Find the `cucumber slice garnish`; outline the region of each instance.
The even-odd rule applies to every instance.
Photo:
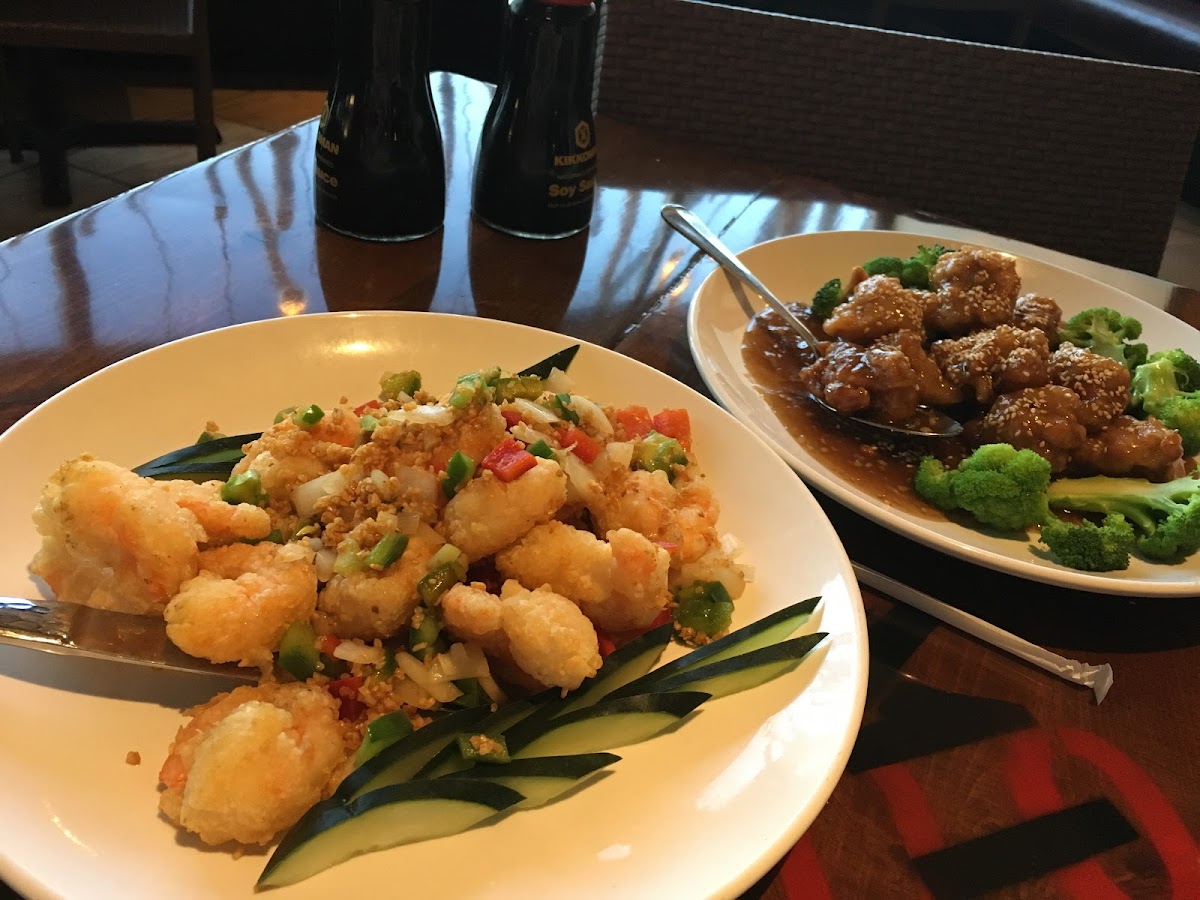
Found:
[[[518,372],[518,376],[536,376],[544,379],[550,376],[552,369],[557,368],[563,372],[567,370],[581,346],[577,344],[566,348]]]
[[[820,632],[766,646],[752,651],[673,674],[656,682],[654,690],[665,692],[685,690],[709,693],[714,699],[754,687],[778,676],[796,667],[804,657],[828,635]]]
[[[343,780],[331,798],[341,803],[346,803],[377,789],[407,781],[446,746],[454,741],[456,736],[472,729],[474,725],[489,714],[487,706],[459,710],[434,720],[386,748],[354,770]]]
[[[609,753],[596,753],[517,759],[500,766],[479,766],[454,774],[453,778],[490,781],[510,787],[526,797],[516,808],[527,809],[542,805],[578,785],[589,776],[620,760],[619,756]]]
[[[608,696],[615,698],[657,690],[657,684],[667,677],[693,669],[703,664],[709,664],[740,655],[778,642],[786,638],[810,618],[821,597],[813,597],[777,611],[724,636],[694,649],[685,655],[669,662],[611,692]]]
[[[634,744],[654,736],[679,722],[711,696],[705,693],[680,691],[673,693],[646,694],[616,699],[604,699],[595,704],[544,722],[521,723],[513,728],[505,735],[512,758],[590,753]]]
[[[483,779],[446,779],[405,782],[372,791],[347,804],[327,800],[313,808],[287,833],[271,857],[257,882],[257,887],[277,887],[291,884],[359,855],[404,844],[459,833],[522,801],[525,797],[507,786]]]
[[[171,473],[179,472],[183,476],[224,469],[226,478],[235,463],[243,457],[242,446],[261,437],[261,432],[222,437],[189,446],[168,453],[135,467],[132,471],[141,476],[164,478],[177,476]]]

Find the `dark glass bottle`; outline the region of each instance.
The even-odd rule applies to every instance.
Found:
[[[525,237],[561,238],[584,230],[590,222],[595,194],[596,156],[595,127],[591,107],[597,33],[596,6],[588,0],[511,0],[506,22],[499,83],[483,127],[474,181],[473,212],[482,222],[498,230]]]
[[[445,206],[445,175],[441,135],[429,84],[429,53],[432,0],[338,0],[336,70],[318,128],[315,167],[315,208],[317,221],[347,235],[371,240],[400,241],[426,236],[442,226]]]

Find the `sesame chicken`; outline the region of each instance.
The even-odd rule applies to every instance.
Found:
[[[1001,325],[995,328],[974,332],[963,337],[936,341],[930,346],[930,354],[951,386],[968,389],[979,403],[989,403],[997,394],[1045,384],[1049,381],[1047,365],[1050,354],[1046,335],[1039,330],[1024,330],[1008,325]]]
[[[1094,433],[1107,425],[1129,405],[1131,375],[1126,367],[1118,362],[1067,342],[1061,345],[1050,357],[1048,369],[1050,381],[1073,391],[1082,401],[1083,413],[1078,419],[1090,433]]]
[[[1154,418],[1140,420],[1128,415],[1119,415],[1097,433],[1088,437],[1072,456],[1071,469],[1073,474],[1083,475],[1134,476],[1156,481],[1164,481],[1185,475],[1181,435]]]
[[[879,349],[895,349],[905,354],[916,376],[919,399],[922,404],[934,406],[951,406],[963,401],[963,392],[960,386],[950,383],[945,377],[938,365],[923,346],[923,334],[914,331],[906,330],[882,337],[876,341],[874,346]]]
[[[1086,430],[1080,422],[1084,406],[1079,397],[1067,388],[1055,384],[1023,389],[998,397],[982,420],[972,423],[971,430],[978,444],[1007,443],[1018,449],[1031,449],[1049,461],[1053,472],[1061,472],[1066,468],[1075,450],[1082,445],[1086,437]]]
[[[919,293],[903,288],[898,279],[889,276],[879,275],[867,278],[859,283],[846,301],[836,306],[824,324],[825,334],[842,340],[865,344],[883,335],[907,329],[921,331],[926,302]]]
[[[1048,297],[1033,293],[1029,293],[1018,297],[1013,310],[1013,326],[1024,329],[1037,329],[1045,333],[1051,349],[1057,348],[1059,341],[1059,330],[1062,318],[1062,310],[1054,300]]]
[[[849,342],[837,341],[818,344],[820,358],[801,372],[800,381],[805,390],[824,401],[839,412],[852,415],[871,409],[888,422],[904,421],[914,416],[919,404],[918,376],[905,353],[893,347],[863,347]]]
[[[1011,322],[1020,282],[1013,257],[997,251],[978,249],[965,249],[941,255],[930,271],[929,277],[932,290],[924,317],[924,324],[930,331],[950,335],[960,335],[978,328],[988,328]]]

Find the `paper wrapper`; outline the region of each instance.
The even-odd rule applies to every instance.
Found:
[[[1094,694],[1098,705],[1103,700],[1113,683],[1113,671],[1109,664],[1093,665],[1066,658],[1016,636],[970,614],[942,602],[878,572],[855,563],[853,568],[860,582],[920,610],[949,625],[1066,680],[1090,688]]]

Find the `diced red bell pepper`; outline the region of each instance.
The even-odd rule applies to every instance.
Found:
[[[363,677],[347,675],[328,683],[326,687],[329,692],[339,703],[339,718],[350,721],[359,718],[366,709],[366,705],[358,698],[358,692],[363,682]]]
[[[521,413],[517,410],[512,408],[506,408],[501,410],[501,414],[505,421],[507,428],[510,429],[522,421]]]
[[[659,433],[678,441],[686,453],[691,451],[691,431],[690,418],[687,410],[682,408],[675,409],[665,409],[655,415],[652,421],[653,429]]]
[[[601,451],[602,445],[581,429],[574,426],[568,426],[560,431],[559,440],[562,447],[571,447],[573,452],[585,463],[590,464],[594,461]]]
[[[356,416],[362,416],[367,409],[378,409],[382,407],[382,402],[377,399],[372,399],[359,405],[354,408],[354,412]]]
[[[482,461],[482,467],[494,473],[501,481],[510,482],[537,465],[537,458],[531,454],[513,438],[509,437],[496,446]]]
[[[324,635],[317,638],[317,647],[320,652],[328,656],[332,656],[334,652],[341,642],[341,639],[332,635]]]
[[[643,437],[653,429],[653,421],[647,408],[640,406],[631,406],[614,411],[615,418],[625,433],[626,438],[630,440]]]
[[[599,652],[602,658],[606,658],[617,649],[617,645],[609,635],[601,630],[596,630]]]

